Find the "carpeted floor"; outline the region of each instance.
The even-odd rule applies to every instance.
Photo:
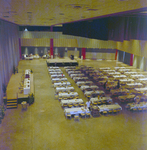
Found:
[[[66,150],[123,150],[125,149],[130,150],[147,150],[147,112],[141,112],[133,113],[124,109],[119,114],[115,115],[108,115],[95,118],[84,119],[80,118],[80,121],[76,122],[72,119],[70,120],[66,120],[63,109],[61,107],[59,101],[54,99],[54,90],[52,86],[50,77],[47,70],[46,61],[41,59],[37,60],[23,60],[19,62],[18,70],[21,72],[26,69],[32,69],[34,73],[35,99],[35,103],[29,106],[28,106],[27,110],[22,110],[21,104],[18,107],[18,109],[6,110],[4,119],[2,120],[2,124],[0,124],[0,150]],[[91,66],[95,68],[109,66],[107,67],[123,66],[127,66],[124,64],[119,62],[113,61],[83,61],[78,64],[83,65]],[[64,72],[68,79],[72,84],[82,99],[86,102],[86,99],[83,94],[81,90],[77,87],[72,79]],[[62,68],[63,72],[65,70]]]

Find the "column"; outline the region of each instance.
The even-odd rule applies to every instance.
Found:
[[[82,52],[81,55],[83,58],[84,60],[86,57],[86,48],[82,48]]]
[[[134,56],[135,55],[131,54],[130,59],[130,66],[133,66],[133,60]]]
[[[50,39],[50,58],[53,59],[53,39]],[[51,32],[53,32],[53,26],[51,26],[50,29]]]
[[[115,59],[116,61],[117,59],[118,50],[116,48]]]

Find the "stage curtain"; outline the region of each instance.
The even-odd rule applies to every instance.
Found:
[[[3,94],[2,87],[3,84],[7,85],[11,76],[13,72],[13,66],[16,67],[18,66],[19,58],[20,60],[19,51],[19,29],[17,25],[1,20],[0,21],[0,97],[0,103],[2,103],[2,98]]]
[[[120,17],[109,17],[108,25],[109,31],[109,35],[108,39],[110,40],[119,41],[135,39],[138,40],[147,40],[147,17],[138,16],[130,17],[124,17],[118,16]]]

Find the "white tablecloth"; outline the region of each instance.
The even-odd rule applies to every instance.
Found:
[[[131,75],[132,79],[134,77],[145,77],[145,76],[141,74],[137,74],[135,75]]]
[[[119,72],[110,72],[107,74],[112,75],[117,75],[122,73]]]
[[[66,69],[67,74],[69,71],[73,71],[77,69],[70,68],[68,69]]]
[[[135,88],[136,91],[147,91],[147,88]]]
[[[119,69],[120,72],[126,72],[131,70],[129,69],[124,69],[126,68],[122,69]]]
[[[90,81],[79,81],[76,83],[78,86],[83,85],[92,84],[94,82]]]
[[[147,103],[141,102],[140,103],[140,104],[131,103],[127,104],[130,106],[130,109],[137,108],[143,108],[147,107]]]
[[[61,86],[65,86],[63,87],[67,86],[71,86],[71,83],[69,82],[62,82],[64,83],[59,82],[58,83],[54,83],[54,87]]]
[[[55,91],[56,91],[56,93],[65,91],[66,92],[70,91],[74,91],[74,87],[57,87]]]
[[[86,80],[89,78],[87,77],[74,77],[73,79],[74,81],[79,80],[81,79]]]
[[[109,67],[106,67],[102,68],[98,68],[101,70],[106,70],[111,68]]]
[[[79,88],[82,90],[84,90],[88,88],[94,89],[98,89],[99,87],[95,85],[90,86],[86,85],[83,85]]]
[[[102,105],[98,106],[100,110],[99,109],[100,112],[112,110],[117,109],[121,109],[122,111],[122,107],[118,104],[113,104],[109,105]]]
[[[51,78],[62,78],[66,76],[63,74],[59,75],[51,75]]]
[[[83,74],[70,74],[70,76],[71,78],[76,77],[81,77],[85,75]]]
[[[59,93],[59,98],[62,98],[67,97],[65,98],[70,98],[70,96],[75,96],[73,97],[78,96],[78,93],[76,92],[72,92],[70,93]]]
[[[119,75],[115,76],[112,77],[116,78],[127,78],[127,76],[125,75]]]
[[[147,81],[147,78],[139,78],[141,79],[137,79],[140,81]]]
[[[134,82],[134,80],[132,79],[121,79],[118,81],[123,82]]]
[[[64,112],[66,116],[68,112],[69,113],[72,115],[74,115],[82,113],[90,113],[89,109],[85,109],[84,107],[76,107],[74,108],[68,108],[64,109]]]
[[[30,78],[25,78],[24,81],[24,85],[23,90],[24,88],[24,94],[26,95],[30,93]]]
[[[72,104],[77,103],[83,103],[83,100],[81,99],[73,99],[69,100],[61,100],[61,104],[63,107],[63,104],[67,104],[72,103]]]
[[[117,72],[114,70],[103,70],[103,72]]]
[[[67,81],[67,78],[53,78],[52,80],[53,82],[56,81]]]
[[[112,99],[109,97],[102,97],[98,99],[97,97],[95,98],[91,98],[90,100],[93,104],[95,101],[98,102],[105,101],[110,102],[111,101],[112,103]]]
[[[73,66],[68,66],[63,68],[67,69],[75,69],[77,67]]]
[[[137,72],[126,72],[124,73],[128,75],[129,73],[129,75],[132,74],[137,74]]]
[[[100,94],[98,95],[105,94],[104,91],[96,90],[98,91],[85,91],[84,94],[86,96],[94,94]]]
[[[63,72],[61,71],[57,72],[49,72],[50,75],[57,75],[61,74],[62,76]]]
[[[114,67],[114,69],[125,69],[125,67]]]
[[[81,71],[68,71],[69,76],[71,74],[81,74]]]
[[[59,69],[59,67],[50,67],[48,68],[55,69]]]
[[[61,71],[61,69],[48,69],[49,72],[56,72]]]
[[[126,86],[127,84],[128,88],[137,87],[142,87],[144,85],[140,83],[127,83]]]

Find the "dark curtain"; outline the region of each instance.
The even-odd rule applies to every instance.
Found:
[[[118,50],[118,61],[123,62],[124,60],[123,61],[124,57],[123,59],[124,55],[123,57],[124,53],[125,52]]]
[[[102,40],[108,40],[119,41],[135,39],[138,40],[147,40],[147,17],[145,16],[121,16],[117,16],[113,17],[110,17],[102,18],[86,21],[82,21],[73,23],[65,24],[63,26],[63,34],[73,35],[90,38]]]
[[[109,20],[109,40],[119,41],[135,39],[138,40],[147,40],[147,17],[139,16],[136,16],[132,17],[110,17]]]
[[[124,62],[124,63],[130,65],[130,61],[131,55],[130,53],[126,53],[125,51]]]

